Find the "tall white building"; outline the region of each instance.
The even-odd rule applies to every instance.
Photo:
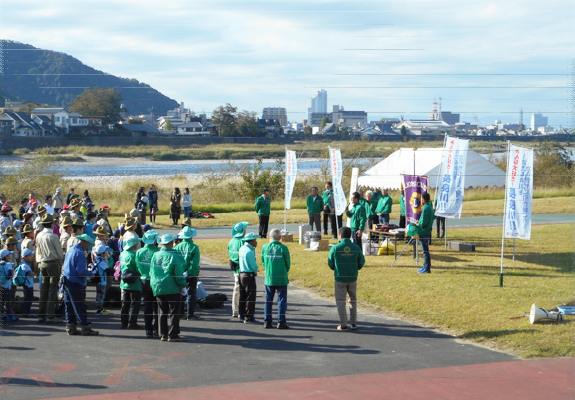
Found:
[[[308,125],[312,119],[312,113],[327,113],[327,93],[324,89],[317,91],[316,95],[312,98],[308,98]]]
[[[536,130],[540,127],[543,127],[548,125],[548,117],[543,116],[542,114],[534,113],[533,113],[531,117],[531,130]]]

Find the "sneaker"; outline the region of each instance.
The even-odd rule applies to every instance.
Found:
[[[285,323],[281,324],[279,324],[277,325],[277,329],[288,329],[290,328],[289,325],[288,325]]]
[[[422,268],[419,270],[418,271],[419,274],[430,273],[430,270],[429,270]]]
[[[50,319],[46,319],[46,323],[49,324],[61,323],[65,321],[64,320],[59,318],[48,318]]]
[[[270,322],[265,322],[264,328],[267,329],[271,329],[272,327],[272,323]]]
[[[44,323],[46,322],[46,318],[45,317],[42,317],[38,318],[37,322],[40,323]],[[2,319],[6,319],[4,317],[6,316],[3,316]]]
[[[176,335],[178,336],[170,337],[166,340],[169,342],[184,342],[186,339],[182,336]]]
[[[235,314],[232,314],[232,318],[239,318],[239,315]]]
[[[186,320],[190,321],[191,320],[198,320],[202,318],[199,315],[193,314],[192,315],[187,317]]]
[[[124,330],[128,328],[128,326],[123,324],[122,324],[120,328],[122,330]]]
[[[99,331],[92,330],[90,324],[89,324],[85,326],[82,326],[82,330],[81,333],[83,336],[95,336],[99,334]]]
[[[357,325],[355,324],[351,324],[350,329],[353,330],[357,330]]]
[[[159,334],[160,333],[156,330],[153,331],[153,336],[156,337],[160,337]]]
[[[249,320],[248,319],[244,320],[244,323],[248,324],[247,323],[259,324],[260,322],[254,318],[253,318]]]
[[[127,327],[127,329],[132,330],[142,330],[143,328],[143,327],[137,324],[129,324]]]
[[[338,325],[336,329],[338,330],[336,331],[347,331],[348,329],[349,328],[345,325],[341,326],[343,325]]]
[[[165,335],[162,335],[160,338],[161,341],[167,341],[168,339],[169,338]]]
[[[9,322],[14,322],[19,320],[19,317],[14,315],[10,315],[12,316],[7,316],[6,321]]]
[[[146,331],[146,338],[153,338],[153,332],[151,331]]]
[[[245,321],[245,319],[244,318],[240,316],[239,318],[238,316],[239,320],[240,323],[244,323]]]

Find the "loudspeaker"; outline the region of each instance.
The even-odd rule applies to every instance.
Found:
[[[534,304],[532,304],[530,315],[530,323],[533,324],[538,321],[544,319],[550,319],[554,321],[558,322],[563,320],[563,314],[560,312],[548,312],[538,307]]]

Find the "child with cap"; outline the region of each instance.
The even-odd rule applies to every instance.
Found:
[[[68,241],[72,235],[73,231],[73,223],[72,219],[68,216],[62,219],[61,226],[61,234],[59,239],[63,252],[66,253],[68,247],[67,244]]]
[[[12,208],[9,204],[5,203],[0,209],[0,232],[4,232],[9,226],[12,226],[12,220],[10,214],[12,212]],[[6,236],[2,234],[1,240],[2,238],[2,241],[6,240]]]
[[[27,318],[37,318],[38,315],[30,314],[30,311],[33,299],[34,277],[35,275],[32,271],[32,267],[35,253],[26,247],[22,253],[22,259],[19,265],[14,272],[13,284],[15,287],[20,286],[23,288],[24,296],[24,302],[22,314],[22,317]]]
[[[18,320],[19,318],[12,313],[12,295],[11,290],[12,286],[13,264],[8,261],[9,258],[13,253],[5,248],[0,251],[0,283],[2,286],[0,293],[0,312],[2,315],[2,319],[11,322]]]
[[[12,263],[13,265],[17,265],[20,259],[20,256],[18,250],[18,242],[16,238],[14,237],[10,237],[4,242],[5,244],[4,248],[7,250],[11,252],[11,254],[9,257],[8,261]]]
[[[136,262],[136,249],[140,242],[140,238],[131,238],[123,242],[123,250],[120,255],[121,271],[122,277],[120,287],[122,289],[121,296],[122,303],[121,306],[121,325],[120,329],[131,329],[138,330],[142,328],[137,324],[138,315],[141,305],[141,295],[142,289],[140,277]]]
[[[108,314],[109,310],[104,310],[103,305],[105,297],[107,285],[107,271],[109,267],[106,259],[104,256],[111,250],[106,246],[101,244],[94,246],[92,252],[94,261],[93,264],[93,269],[96,270],[97,268],[97,274],[99,275],[100,279],[96,286],[96,299],[95,304],[97,309],[96,314]]]

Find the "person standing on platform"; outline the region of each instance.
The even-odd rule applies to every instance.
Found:
[[[259,222],[259,234],[261,238],[267,238],[269,219],[271,207],[270,193],[268,189],[264,188],[261,196],[256,199],[255,204],[255,210],[258,214]]]
[[[233,237],[228,244],[229,264],[230,268],[233,272],[234,276],[234,285],[232,297],[232,318],[239,318],[239,275],[240,271],[239,266],[239,251],[243,244],[243,237],[245,236],[247,227],[250,223],[246,222],[239,222],[234,225],[231,232]]]
[[[419,242],[421,245],[423,253],[424,263],[423,267],[417,271],[421,274],[424,273],[430,273],[431,265],[431,260],[429,250],[429,244],[431,240],[431,235],[433,228],[434,211],[430,199],[429,193],[425,192],[422,195],[422,199],[423,207],[421,215],[417,225],[418,225]]]
[[[309,224],[313,231],[315,223],[315,230],[321,233],[321,212],[324,208],[323,197],[319,196],[317,187],[312,187],[312,191],[307,200],[307,208]]]
[[[350,329],[354,330],[357,329],[357,283],[358,271],[365,265],[365,259],[360,247],[351,242],[350,238],[352,234],[352,230],[348,227],[342,227],[340,230],[340,242],[331,248],[328,257],[328,267],[334,271],[335,285],[335,297],[340,323],[337,328],[338,331],[348,331],[346,304],[347,297],[349,294],[350,304]]]
[[[391,214],[393,200],[391,198],[388,194],[388,190],[383,188],[383,195],[379,198],[377,207],[375,212],[379,217],[379,224],[389,224],[390,218],[390,212]]]
[[[346,208],[346,214],[349,219],[350,217],[350,227],[352,231],[351,236],[353,242],[361,248],[362,244],[362,240],[361,239],[365,225],[366,221],[366,215],[365,206],[360,202],[361,196],[358,192],[354,192],[352,196],[352,207],[350,210],[350,203]]]

